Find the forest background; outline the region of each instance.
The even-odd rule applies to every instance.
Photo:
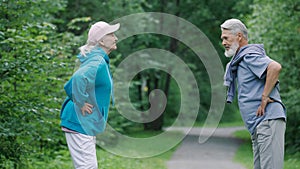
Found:
[[[1,0],[0,5],[0,130],[0,168],[25,168],[35,161],[42,161],[48,159],[55,158],[60,150],[66,149],[65,139],[59,126],[59,118],[60,108],[65,96],[63,85],[70,77],[74,71],[75,62],[79,47],[84,44],[87,36],[87,31],[90,25],[100,20],[109,22],[130,14],[148,12],[158,12],[171,14],[187,20],[198,27],[209,38],[219,55],[224,67],[229,60],[224,56],[220,36],[220,24],[230,18],[238,18],[245,22],[249,29],[250,43],[264,43],[268,56],[281,63],[283,68],[280,77],[282,99],[287,108],[286,154],[294,154],[300,151],[300,88],[300,44],[300,2],[296,0],[187,0],[156,1],[144,0],[34,0]],[[134,123],[122,117],[113,107],[110,112],[109,121],[110,125],[123,133],[130,132],[130,128],[139,128],[143,130],[161,130],[171,124],[178,115],[178,107],[180,100],[180,90],[171,76],[164,72],[156,70],[145,70],[135,77],[130,88],[131,103],[139,110],[146,110],[149,106],[147,97],[150,91],[157,88],[166,92],[168,103],[164,114],[154,121],[146,124]],[[197,119],[197,123],[203,123],[210,107],[211,89],[208,75],[202,62],[179,41],[162,35],[150,34],[132,36],[118,44],[119,48],[111,54],[112,72],[120,62],[130,54],[136,51],[147,48],[158,48],[167,50],[181,57],[193,72],[200,86],[199,91],[201,101]],[[233,105],[226,105],[221,123],[240,121],[236,100]]]

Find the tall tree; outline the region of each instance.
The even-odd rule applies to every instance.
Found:
[[[38,157],[51,147],[54,150],[58,148],[57,143],[61,142],[59,128],[57,128],[59,111],[57,108],[60,107],[62,100],[60,96],[65,74],[61,74],[69,68],[64,59],[69,55],[70,50],[75,42],[70,34],[58,34],[56,31],[56,26],[51,23],[54,19],[53,14],[58,11],[63,9],[66,4],[66,1],[55,0],[51,1],[45,0],[39,0],[35,1],[27,0],[15,0],[13,1],[2,1],[0,4],[1,15],[0,20],[0,73],[1,80],[0,101],[0,140],[1,144],[0,151],[0,168],[12,167],[8,165],[12,163],[14,168],[28,168],[24,164],[29,162],[27,157],[35,156]]]
[[[144,7],[145,11],[163,12],[175,15],[188,21],[195,25],[206,35],[215,47],[219,54],[224,66],[227,61],[225,57],[223,57],[223,48],[220,42],[220,24],[226,19],[234,17],[242,17],[251,12],[249,5],[253,0],[239,1],[234,0],[224,1],[209,0],[199,1],[178,1],[175,0],[171,1],[148,1],[150,5]],[[199,112],[199,121],[204,121],[210,106],[211,96],[211,86],[208,75],[204,66],[197,56],[185,46],[174,39],[168,38],[168,45],[162,43],[161,47],[179,56],[187,63],[197,79],[199,83],[200,94],[201,100],[201,104]],[[237,109],[237,105],[235,104],[232,106],[226,106],[225,112],[226,116],[223,116],[223,121],[230,121],[235,120]],[[173,104],[171,103],[167,105],[167,116],[174,117],[175,112],[172,113]],[[168,77],[165,79],[159,79],[165,82],[166,86],[168,86]],[[172,90],[179,90],[170,88],[170,92],[175,92]],[[175,95],[175,97],[179,97],[179,95]],[[167,100],[171,99],[169,96]]]
[[[264,43],[268,55],[281,63],[283,68],[280,77],[280,82],[282,98],[283,102],[286,104],[288,117],[286,135],[286,146],[289,152],[300,152],[300,139],[299,134],[300,118],[299,112],[300,104],[300,88],[299,90],[300,82],[300,73],[299,69],[300,61],[300,18],[300,2],[296,0],[279,0],[275,1],[265,0],[260,1],[254,0],[253,13],[248,21],[250,28],[250,38],[252,42],[260,43]]]

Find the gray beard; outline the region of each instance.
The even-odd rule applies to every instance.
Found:
[[[234,56],[239,46],[239,44],[235,42],[236,43],[233,43],[229,50],[225,50],[225,51],[224,55],[229,58],[233,56],[233,54]]]

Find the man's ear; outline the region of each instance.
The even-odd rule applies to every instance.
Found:
[[[238,36],[238,40],[241,41],[242,41],[243,37],[242,33],[239,32],[237,35]]]

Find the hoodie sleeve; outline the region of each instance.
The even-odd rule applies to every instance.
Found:
[[[88,84],[88,80],[86,76],[82,73],[83,74],[77,73],[73,75],[72,82],[72,98],[74,103],[80,108],[82,108],[86,102],[89,96],[86,89],[87,89]]]
[[[72,98],[72,78],[64,85],[64,89],[66,93],[69,98]]]
[[[83,107],[85,103],[89,103],[90,102],[87,102],[91,100],[90,95],[89,93],[94,92],[95,88],[95,82],[97,71],[98,68],[101,61],[100,60],[96,60],[94,61],[90,61],[89,64],[79,68],[75,73],[72,78],[72,94],[73,102],[80,108],[82,108]]]
[[[261,79],[265,77],[266,74],[265,73],[268,66],[271,61],[272,63],[272,58],[271,60],[268,56],[264,55],[253,54],[249,54],[244,57],[244,61],[247,63],[248,67],[257,77]]]

